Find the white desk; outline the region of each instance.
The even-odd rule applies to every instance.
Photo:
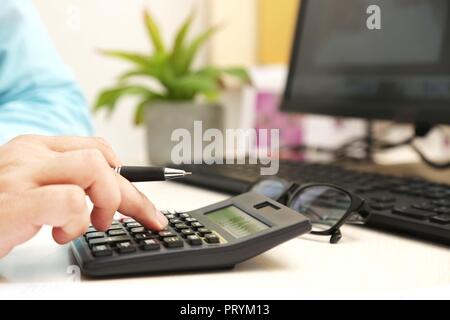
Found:
[[[74,283],[66,271],[71,264],[69,246],[57,246],[51,239],[49,229],[44,229],[32,241],[17,248],[9,255],[0,261],[0,299],[16,297],[35,298],[149,298],[187,298],[179,288],[194,288],[195,296],[189,297],[234,299],[249,298],[297,298],[394,297],[421,297],[450,298],[450,250],[446,247],[357,227],[344,227],[343,232],[344,237],[338,245],[330,245],[325,238],[308,235],[292,240],[229,271],[182,274],[154,275],[103,280],[83,280]],[[161,208],[192,209],[223,200],[226,195],[173,183],[147,183],[138,186]],[[126,296],[118,296],[116,292],[126,292]]]

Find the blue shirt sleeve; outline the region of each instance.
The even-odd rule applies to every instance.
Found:
[[[50,40],[31,0],[1,0],[0,13],[0,145],[18,135],[25,134],[60,135],[90,135],[92,131],[88,105],[69,70],[64,66]]]

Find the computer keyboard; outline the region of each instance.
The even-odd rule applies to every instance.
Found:
[[[408,234],[417,237],[450,245],[450,185],[434,183],[420,178],[409,178],[356,171],[330,164],[315,164],[290,161],[281,161],[278,177],[299,183],[318,182],[326,182],[340,185],[356,193],[368,201],[372,215],[366,225],[386,230]],[[232,194],[237,194],[247,191],[253,183],[266,177],[260,175],[260,166],[256,165],[183,165],[178,167],[193,172],[193,175],[178,181]]]

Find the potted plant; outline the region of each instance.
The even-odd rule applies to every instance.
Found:
[[[194,18],[194,14],[190,15],[180,27],[170,48],[163,42],[159,28],[149,12],[145,12],[144,16],[145,26],[154,50],[150,53],[138,53],[123,51],[101,51],[104,55],[127,61],[132,65],[131,69],[119,77],[116,85],[106,89],[99,94],[94,110],[106,109],[110,112],[114,111],[120,99],[126,96],[137,96],[139,101],[136,107],[134,121],[136,125],[146,124],[147,138],[147,144],[150,162],[154,164],[164,164],[170,162],[170,154],[175,142],[171,141],[172,132],[179,128],[184,128],[190,131],[192,135],[194,121],[202,121],[204,131],[209,128],[223,129],[224,120],[222,107],[218,103],[220,91],[223,87],[223,76],[229,76],[234,77],[243,82],[249,82],[249,76],[246,70],[240,67],[226,68],[219,68],[214,66],[194,67],[193,62],[199,50],[214,33],[218,30],[218,26],[211,27],[190,41],[187,39],[190,28]],[[156,80],[156,85],[143,84],[142,80]]]

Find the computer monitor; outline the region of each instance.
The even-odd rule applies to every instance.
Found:
[[[300,7],[287,84],[282,105],[283,111],[372,119],[388,119],[400,122],[407,122],[425,124],[450,124],[450,0],[303,0]],[[381,9],[379,19],[381,29],[369,29],[367,19],[376,17],[366,11],[370,5],[376,5]]]

